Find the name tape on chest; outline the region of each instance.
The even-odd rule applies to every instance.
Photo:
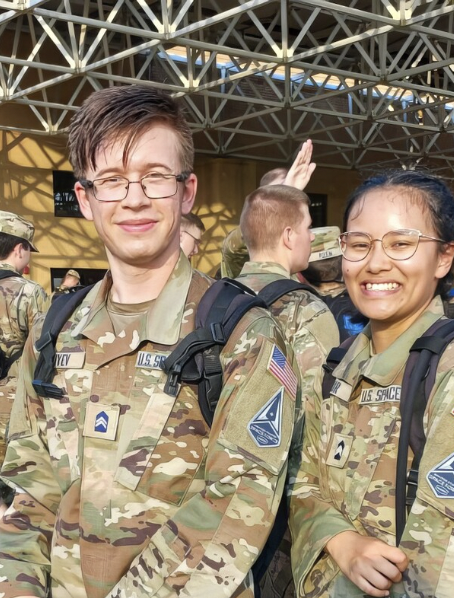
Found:
[[[140,368],[158,370],[162,369],[161,365],[166,358],[168,357],[169,353],[159,353],[155,352],[139,351],[137,357],[136,363],[136,367]]]
[[[83,367],[85,360],[85,352],[79,352],[57,352],[56,355],[55,367],[58,369],[78,369]]]
[[[91,438],[97,438],[107,440],[115,440],[118,426],[120,411],[120,407],[117,405],[107,405],[88,402],[86,409],[86,413],[83,432],[83,436]]]
[[[377,404],[387,402],[400,402],[401,392],[401,385],[393,385],[385,388],[380,387],[376,387],[362,390],[359,402],[361,404]]]
[[[349,401],[351,395],[352,389],[351,385],[341,380],[336,379],[330,391],[330,394],[341,400],[345,402]]]
[[[454,452],[451,455],[441,462],[435,467],[429,471],[426,477],[427,481],[433,492],[438,498],[449,499],[454,499]]]
[[[257,446],[262,447],[277,447],[281,444],[282,428],[282,415],[284,395],[284,389],[282,386],[265,405],[250,421],[247,426],[248,431]]]
[[[285,388],[292,398],[295,399],[298,386],[298,381],[296,376],[282,351],[274,344],[268,364],[267,369]]]

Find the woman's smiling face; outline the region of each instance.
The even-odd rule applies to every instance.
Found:
[[[406,260],[394,260],[386,255],[380,242],[374,241],[370,253],[362,261],[352,262],[343,259],[343,275],[350,297],[361,312],[370,319],[372,330],[391,326],[397,335],[405,331],[427,307],[433,298],[439,279],[444,277],[449,270],[452,260],[452,252],[442,253],[440,243],[422,238],[414,255]],[[434,238],[439,236],[434,229],[428,210],[423,209],[423,200],[417,198],[417,191],[395,186],[371,189],[351,207],[347,225],[347,232],[363,232],[369,234],[374,240],[381,239],[388,232],[403,229],[414,229]]]

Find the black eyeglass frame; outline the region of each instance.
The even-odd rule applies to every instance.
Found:
[[[338,238],[338,244],[344,259],[351,262],[359,262],[367,258],[371,251],[374,242],[379,241],[386,256],[396,261],[404,261],[412,258],[415,254],[419,246],[420,239],[426,239],[438,242],[443,244],[447,244],[447,241],[427,235],[416,229],[396,229],[398,230],[389,231],[380,239],[373,239],[372,236],[367,233],[359,231],[348,231],[341,234]],[[411,255],[404,258],[398,258],[390,256],[383,244],[383,238],[390,233],[417,233],[417,242],[414,251]],[[342,248],[342,239],[354,234],[361,234],[367,236],[370,240],[368,251],[364,256],[357,260],[353,260],[345,256],[345,252]]]
[[[79,183],[86,189],[91,190],[96,200],[103,203],[123,201],[128,196],[130,184],[134,184],[138,183],[140,184],[145,195],[150,199],[163,199],[174,196],[177,193],[178,187],[177,183],[186,181],[192,173],[192,171],[183,171],[179,174],[161,173],[154,172],[152,171],[143,176],[137,181],[131,181],[125,177],[119,175],[118,178],[122,179],[127,183],[125,196],[119,199],[112,199],[106,200],[100,199],[96,196],[95,185],[97,181],[103,181],[114,177],[104,177],[92,180],[84,179],[79,179]],[[172,194],[163,196],[151,197],[146,193],[142,180],[146,178],[152,174],[158,174],[164,178],[175,178],[175,190]]]

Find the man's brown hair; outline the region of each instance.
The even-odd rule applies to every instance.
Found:
[[[260,187],[272,184],[278,179],[285,179],[288,173],[288,168],[279,167],[265,173],[260,180]]]
[[[180,107],[168,94],[155,88],[138,85],[110,87],[94,92],[87,98],[71,121],[69,133],[69,157],[77,179],[83,178],[88,168],[96,169],[96,153],[105,145],[111,145],[121,140],[125,142],[123,164],[127,163],[130,150],[136,139],[151,126],[158,123],[166,124],[174,130],[180,140],[179,149],[182,172],[191,172],[193,168],[194,152],[192,133]]]
[[[285,228],[300,223],[303,218],[303,214],[300,205],[310,205],[309,197],[301,190],[285,185],[267,185],[259,188],[247,196],[245,201],[240,219],[240,226],[244,241],[249,251],[260,251],[276,247],[279,239]]]
[[[190,213],[181,215],[181,219],[180,226],[182,230],[186,230],[193,226],[199,229],[203,233],[206,231],[205,226],[199,216],[191,212]]]

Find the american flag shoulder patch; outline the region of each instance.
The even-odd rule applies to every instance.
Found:
[[[279,348],[274,344],[272,350],[267,369],[286,389],[291,396],[295,399],[297,391],[297,387],[298,383],[297,378],[285,356]]]

